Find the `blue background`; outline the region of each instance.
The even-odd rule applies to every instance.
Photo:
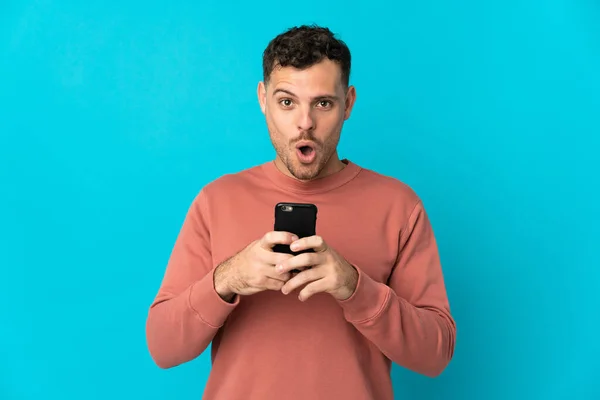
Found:
[[[599,236],[600,6],[593,0],[542,0],[390,2],[349,2],[232,4],[217,1],[160,3],[138,2],[4,1],[0,6],[0,399],[200,399],[210,366],[208,351],[196,360],[172,370],[161,370],[152,363],[145,344],[145,319],[187,208],[202,185],[222,175],[267,161],[274,156],[256,98],[256,86],[261,77],[261,52],[273,36],[293,25],[314,22],[329,26],[349,44],[354,58],[352,80],[358,94],[355,110],[344,129],[339,155],[409,183],[425,201],[438,238],[452,309],[459,328],[455,358],[441,377],[431,380],[395,366],[393,374],[397,399],[600,399],[599,305],[600,265],[596,251]]]

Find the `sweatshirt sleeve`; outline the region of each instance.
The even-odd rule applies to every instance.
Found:
[[[441,374],[452,358],[455,345],[456,326],[450,312],[437,246],[430,222],[420,200],[410,215],[407,225],[400,235],[399,252],[397,260],[387,284],[375,281],[355,265],[359,275],[357,287],[351,297],[339,302],[343,309],[345,318],[359,331],[379,348],[388,358],[397,364],[418,373],[431,377]]]
[[[232,303],[227,302],[220,297],[214,287],[214,270],[212,260],[205,194],[201,191],[189,209],[170,256],[161,285],[148,313],[146,325],[146,338],[149,351],[156,364],[162,368],[170,368],[191,360],[200,355],[208,346],[221,326],[240,301],[237,295]]]

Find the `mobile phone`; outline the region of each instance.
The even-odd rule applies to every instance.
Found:
[[[280,202],[275,207],[275,214],[274,231],[284,231],[292,233],[296,235],[300,238],[316,235],[316,225],[318,209],[316,205],[308,203],[298,203]],[[307,252],[314,252],[313,248],[296,252],[292,251],[288,245],[278,244],[273,247],[273,251],[295,255]]]

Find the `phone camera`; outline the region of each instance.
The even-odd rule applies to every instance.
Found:
[[[291,212],[293,208],[291,207],[293,206],[286,205],[282,205],[281,207],[282,211],[287,212]]]

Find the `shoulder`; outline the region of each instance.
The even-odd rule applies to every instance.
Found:
[[[396,177],[384,174],[371,170],[363,168],[361,172],[362,186],[361,190],[365,191],[370,199],[369,203],[376,209],[384,211],[388,219],[395,222],[404,236],[413,229],[418,222],[429,224],[426,210],[421,197],[417,194],[416,190],[404,181]]]
[[[199,188],[196,195],[195,202],[199,202],[204,203],[217,201],[236,196],[238,196],[247,190],[252,190],[264,181],[264,173],[262,172],[263,164],[258,164],[236,172],[232,172],[224,174],[215,179],[209,181]]]
[[[263,180],[262,165],[256,165],[251,167],[235,172],[225,174],[205,185],[201,190],[207,193],[211,193],[228,192],[239,189],[244,186],[250,185],[259,180]]]
[[[387,199],[393,203],[401,205],[405,207],[413,207],[422,202],[416,191],[408,184],[399,178],[381,173],[374,170],[362,167],[359,177],[359,182],[366,192],[378,197]]]

